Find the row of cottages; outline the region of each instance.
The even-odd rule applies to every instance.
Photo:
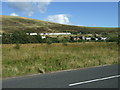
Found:
[[[71,33],[25,33],[28,35],[71,35]]]
[[[101,40],[105,41],[107,38],[108,37],[101,37],[97,38],[89,37],[82,36],[80,37],[73,37],[73,40],[76,40],[74,41],[79,40],[89,40],[87,41],[92,40],[96,40],[96,41]]]

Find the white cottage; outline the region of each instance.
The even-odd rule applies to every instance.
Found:
[[[37,35],[37,33],[30,33],[30,35]]]
[[[101,37],[101,40],[106,40],[108,38],[106,37]]]
[[[45,36],[41,36],[42,39],[45,39],[47,37]]]
[[[100,39],[96,38],[94,39],[97,41]]]
[[[72,33],[39,33],[39,35],[70,35]]]
[[[91,40],[91,37],[86,37],[86,40]]]

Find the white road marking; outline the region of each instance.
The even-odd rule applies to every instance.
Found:
[[[69,85],[69,86],[73,86],[78,85],[89,83],[97,81],[105,80],[109,79],[116,78],[120,77],[120,75],[115,75],[117,76],[112,76],[103,78],[97,79],[86,81],[76,83],[70,84]]]

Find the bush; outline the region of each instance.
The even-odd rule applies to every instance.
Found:
[[[20,49],[20,47],[19,43],[16,43],[15,47],[13,48],[17,49]]]
[[[62,45],[67,46],[68,45],[67,42],[63,42]]]
[[[47,38],[46,41],[46,42],[48,45],[52,44],[52,42],[51,38]]]
[[[21,31],[22,32],[19,31],[17,31],[13,33],[11,37],[12,41],[12,43],[17,43],[18,42],[23,44],[28,43],[28,37],[25,33]]]
[[[119,38],[117,37],[111,37],[106,41],[111,42],[119,42]]]

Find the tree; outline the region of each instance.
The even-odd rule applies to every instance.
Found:
[[[28,35],[26,35],[26,33],[19,31],[17,31],[13,33],[11,39],[12,39],[12,43],[22,43],[23,44],[28,43]]]
[[[11,35],[6,33],[3,33],[2,36],[2,43],[5,44],[11,44],[12,42]]]
[[[42,37],[40,35],[36,35],[35,37],[36,41],[34,42],[38,43],[42,43]]]

